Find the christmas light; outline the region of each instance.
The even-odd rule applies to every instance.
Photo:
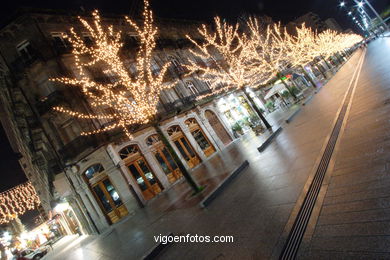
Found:
[[[211,95],[234,90],[241,89],[247,86],[253,86],[261,80],[261,76],[257,64],[253,63],[250,58],[251,51],[247,36],[238,32],[238,24],[233,26],[221,21],[220,17],[215,17],[214,20],[216,29],[215,32],[207,28],[206,24],[197,29],[203,40],[200,44],[187,35],[187,38],[195,45],[195,49],[190,51],[198,60],[201,59],[205,61],[212,61],[213,65],[207,66],[198,63],[193,60],[188,60],[189,65],[185,65],[190,74],[194,74],[204,81],[210,83],[210,87],[212,91]],[[208,95],[204,95],[197,98],[202,98]]]
[[[136,32],[139,37],[140,44],[135,56],[135,64],[136,72],[132,74],[126,66],[120,52],[123,46],[122,32],[114,30],[113,25],[103,26],[98,10],[93,12],[93,23],[79,17],[80,21],[91,37],[93,44],[89,46],[71,27],[69,40],[73,48],[73,53],[78,74],[73,78],[56,78],[51,80],[72,86],[79,87],[89,102],[91,106],[95,110],[93,114],[89,114],[71,110],[63,107],[55,107],[54,110],[79,119],[108,119],[112,122],[100,129],[82,132],[81,135],[89,135],[109,131],[120,127],[130,139],[131,137],[128,127],[134,124],[144,124],[149,122],[157,112],[160,92],[164,89],[171,88],[175,83],[163,83],[169,66],[168,62],[163,65],[158,76],[153,71],[151,65],[153,51],[156,46],[156,40],[158,29],[154,24],[152,11],[150,10],[148,0],[144,0],[143,24],[139,25],[126,16],[126,21]],[[87,71],[92,68],[98,69],[113,81],[110,83],[100,83],[93,79]]]
[[[34,188],[30,182],[22,184],[4,192],[0,193],[0,224],[4,224],[7,223],[21,215],[23,215],[26,211],[35,209],[40,203],[40,200]]]

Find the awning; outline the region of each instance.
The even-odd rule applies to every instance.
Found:
[[[265,96],[264,99],[268,99],[274,95],[280,92],[284,92],[282,91],[287,90],[285,86],[283,85],[285,84],[276,84],[278,85],[274,85],[268,92]]]

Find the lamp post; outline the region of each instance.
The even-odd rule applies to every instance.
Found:
[[[362,0],[359,2],[358,0],[354,0],[354,1],[357,5],[360,8],[367,14],[364,10],[363,7],[364,4],[366,4],[371,10],[379,20],[381,24],[383,24],[386,30],[389,30],[389,28],[387,24],[386,24],[382,18],[373,7],[368,1],[369,0]],[[368,15],[366,16],[370,17]]]

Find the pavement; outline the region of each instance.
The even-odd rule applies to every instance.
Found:
[[[154,236],[172,233],[176,235],[233,235],[234,243],[173,243],[160,254],[157,259],[277,259],[282,250],[292,222],[320,160],[358,63],[364,52],[359,49],[321,89],[307,105],[302,107],[291,123],[283,125],[283,130],[264,152],[260,153],[256,149],[266,137],[247,134],[196,168],[192,173],[196,180],[205,187],[204,193],[191,197],[191,190],[183,180],[148,203],[146,208],[112,226],[101,235],[75,239],[70,249],[55,250],[46,259],[140,259],[155,245]],[[356,89],[352,96],[350,109],[345,117],[345,122],[332,158],[332,165],[329,169],[313,215],[299,253],[299,258],[312,259],[324,258],[329,259],[349,258],[358,259],[361,253],[365,259],[380,258],[390,258],[386,247],[390,228],[388,206],[390,202],[388,186],[390,179],[387,175],[390,163],[387,157],[390,141],[389,129],[390,83],[389,54],[390,38],[386,38],[370,43]],[[245,159],[251,164],[205,209],[201,209],[198,204],[209,193]],[[274,122],[282,123],[284,118],[279,116]],[[295,111],[291,110],[285,116]]]
[[[304,259],[390,259],[390,156],[390,38],[380,38],[369,44],[361,73],[357,83],[348,116],[345,123],[344,130],[339,138],[338,148],[334,153],[334,166],[323,188],[324,195],[320,202],[320,211],[317,217],[315,226],[312,231],[312,235],[306,238],[300,256]]]

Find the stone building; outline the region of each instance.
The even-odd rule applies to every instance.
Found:
[[[149,201],[177,182],[182,175],[171,155],[160,139],[153,127],[146,125],[133,128],[133,139],[129,140],[120,132],[114,131],[93,136],[81,136],[80,132],[101,129],[107,122],[100,120],[80,120],[52,111],[53,106],[60,105],[70,109],[87,113],[94,112],[79,90],[50,81],[53,77],[73,75],[75,69],[69,44],[63,36],[72,27],[83,36],[85,42],[90,41],[88,33],[83,30],[75,14],[47,11],[27,11],[21,13],[0,30],[1,78],[1,106],[2,122],[15,151],[20,154],[20,162],[27,176],[36,188],[46,212],[52,211],[56,203],[63,198],[70,203],[84,233],[102,231],[119,220],[134,213],[137,208],[147,205]],[[197,101],[196,97],[210,92],[209,84],[187,75],[183,65],[188,58],[194,58],[189,51],[191,44],[184,36],[188,34],[197,39],[198,24],[194,22],[158,19],[159,37],[152,67],[158,73],[162,63],[170,62],[169,79],[178,81],[174,88],[162,92],[160,97],[159,114],[161,129],[186,167],[192,169],[231,143],[233,139],[232,126],[238,122],[250,118],[253,114],[253,109],[243,93],[238,92],[219,98]],[[121,28],[125,39],[126,62],[131,73],[133,67],[132,54],[137,46],[137,36],[130,30],[121,16],[109,16],[102,20]],[[97,80],[104,81],[111,80],[97,71],[90,71],[90,76]],[[264,107],[262,101],[251,93],[260,107]],[[197,62],[211,66],[210,61],[197,60]]]

